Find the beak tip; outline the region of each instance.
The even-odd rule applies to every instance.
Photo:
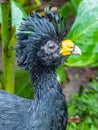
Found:
[[[82,53],[79,47],[75,45],[74,50],[73,49],[72,54],[75,54],[82,55]]]

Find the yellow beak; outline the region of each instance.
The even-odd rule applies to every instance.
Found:
[[[62,43],[60,53],[61,54],[64,56],[67,56],[73,54],[77,54],[81,55],[82,54],[80,49],[78,49],[80,48],[75,45],[74,44],[71,40],[63,40]]]

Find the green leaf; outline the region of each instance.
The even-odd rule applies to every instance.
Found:
[[[84,1],[82,0],[70,0],[75,13],[77,13],[78,7],[81,1]]]
[[[34,93],[33,89],[33,85],[31,83],[28,72],[25,71],[18,68],[17,67],[15,74],[15,94],[16,94],[22,97],[27,98],[33,98]]]
[[[16,27],[18,29],[19,26],[22,21],[22,17],[23,18],[27,17],[26,13],[21,5],[13,0],[12,3],[12,25]]]
[[[27,17],[27,15],[23,8],[20,4],[13,0],[12,0],[11,4],[12,12],[12,25],[16,27],[17,30],[19,26],[22,21],[22,17],[23,18]],[[1,13],[1,5],[0,8],[0,24],[2,22]]]
[[[66,63],[67,65],[74,66],[98,66],[98,57],[97,59],[98,55],[98,0],[93,0],[95,1],[91,0],[87,1],[88,0],[83,0],[80,5],[78,11],[76,19],[67,38],[70,39],[79,46],[82,52],[82,56],[72,56],[68,59],[68,63]]]
[[[61,9],[59,11],[59,15],[62,17],[68,17],[70,15],[71,11],[71,7],[70,2],[67,2],[67,3],[63,5]]]
[[[24,5],[27,1],[28,0],[17,0],[17,1],[20,5]]]
[[[63,65],[62,65],[58,67],[56,71],[57,79],[60,83],[65,82],[66,82],[67,78],[67,75]]]

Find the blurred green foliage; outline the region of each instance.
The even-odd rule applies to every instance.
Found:
[[[98,66],[98,57],[97,59],[98,51],[98,0],[93,0],[95,1],[89,0],[90,1],[84,0],[80,3],[77,14],[77,16],[73,25],[70,31],[70,32],[67,37],[68,38],[72,40],[74,42],[81,48],[82,52],[82,56],[71,56],[68,60],[68,61],[67,65],[74,66],[79,66],[77,67],[84,66]]]
[[[29,75],[27,71],[21,70],[21,69],[17,67],[15,71],[15,94],[16,94],[25,98],[33,98],[34,94],[33,85],[31,83]]]
[[[60,83],[65,82],[66,84],[67,78],[67,74],[64,68],[64,65],[62,65],[58,67],[56,71],[57,77],[57,79]]]
[[[78,8],[79,4],[84,0],[70,0],[74,13],[77,14],[78,10]]]
[[[24,9],[27,13],[28,14],[32,12],[33,10],[37,10],[41,5],[41,1],[39,0],[35,0],[31,1],[23,0],[19,1],[21,0],[16,0],[16,2],[17,2],[24,7]],[[32,4],[31,5],[31,3],[32,3]]]
[[[22,18],[28,17],[27,16],[27,15],[23,7],[18,3],[14,0],[13,0],[11,4],[12,10],[12,26],[13,26],[17,27],[15,28],[18,29],[21,22],[22,22]]]
[[[65,3],[59,11],[59,14],[61,18],[62,16],[66,18],[67,20],[68,15],[69,17],[72,12],[72,7],[70,2],[66,2],[66,5]]]
[[[21,22],[22,22],[22,18],[28,17],[27,16],[27,15],[23,7],[18,3],[14,0],[12,0],[11,4],[11,8],[12,12],[11,11],[12,17],[12,25],[16,27],[16,29],[18,29]],[[1,11],[1,5],[0,8],[0,24],[2,22]]]
[[[84,89],[81,96],[79,94],[75,94],[72,96],[72,100],[68,103],[69,116],[73,116],[78,115],[80,117],[81,121],[80,123],[77,123],[79,124],[73,122],[68,125],[68,130],[97,130],[98,126],[98,81],[95,79],[93,79],[92,82],[89,83],[89,85],[90,87],[86,89]]]

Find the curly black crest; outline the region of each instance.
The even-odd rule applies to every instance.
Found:
[[[64,19],[60,18],[58,14],[54,14],[52,11],[51,14],[44,16],[44,17],[39,14],[39,13],[36,12],[32,14],[27,18],[23,19],[23,22],[22,22],[18,32],[17,37],[18,44],[16,48],[16,55],[18,59],[18,65],[24,69],[26,70],[30,70],[31,65],[32,67],[36,65],[33,65],[37,63],[35,61],[36,59],[36,55],[37,51],[42,47],[40,46],[44,45],[47,41],[52,40],[57,40],[59,43],[66,36],[66,32],[67,32],[64,25]]]

